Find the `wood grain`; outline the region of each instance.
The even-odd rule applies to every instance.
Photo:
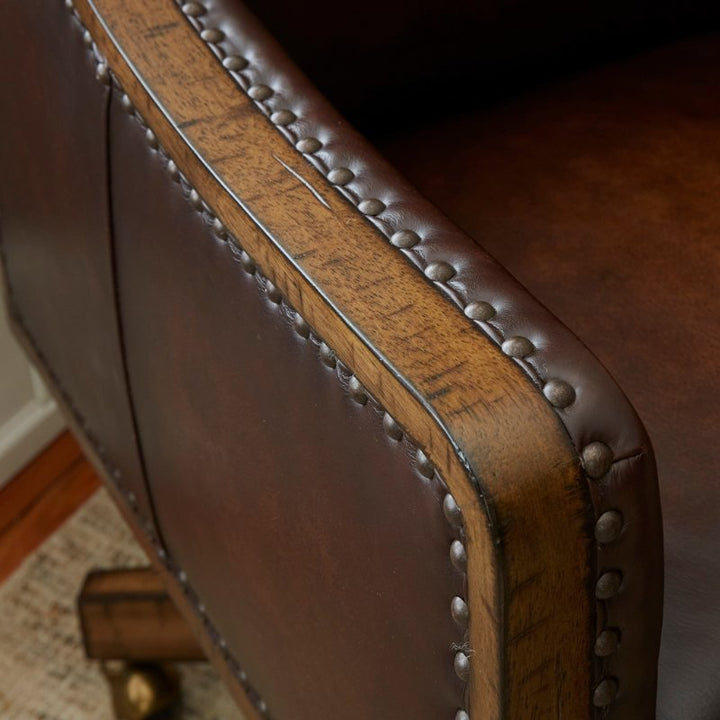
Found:
[[[78,599],[78,609],[87,656],[96,659],[115,659],[131,661],[182,661],[205,660],[204,655],[191,629],[168,595],[161,577],[151,568],[140,568],[91,571],[87,576]]]
[[[178,166],[263,271],[387,409],[427,451],[464,511],[468,540],[472,659],[470,714],[475,720],[590,717],[590,664],[594,606],[589,589],[591,540],[587,531],[589,511],[576,454],[554,412],[531,381],[481,333],[380,235],[325,179],[293,149],[231,79],[170,0],[80,0],[76,7],[126,92]]]
[[[85,459],[76,442],[69,433],[65,432],[45,451],[13,479],[0,493],[0,582],[8,577],[21,563],[32,552],[93,494],[100,484],[97,475]]]

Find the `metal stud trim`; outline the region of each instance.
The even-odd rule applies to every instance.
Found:
[[[552,379],[547,381],[543,388],[543,392],[546,397],[555,408],[564,409],[568,407],[574,402],[576,395],[574,388],[568,383],[562,380],[556,379]]]
[[[383,419],[383,426],[386,433],[389,437],[396,441],[402,440],[403,434],[403,430],[389,413],[385,412]]]
[[[593,703],[596,708],[604,708],[611,704],[616,698],[619,688],[618,681],[614,678],[605,678],[596,687],[593,694]]]
[[[441,283],[446,282],[455,276],[456,272],[454,267],[448,263],[443,261],[431,262],[426,267],[424,273],[430,280]]]
[[[408,230],[399,230],[391,236],[390,241],[396,248],[407,249],[412,248],[420,242],[420,238],[416,232]]]
[[[611,570],[602,574],[597,580],[595,588],[595,594],[598,599],[603,600],[608,600],[616,596],[620,590],[622,583],[622,576],[620,572],[616,570]]]
[[[623,518],[622,514],[615,510],[609,510],[602,514],[596,522],[594,534],[597,541],[602,544],[608,544],[614,542],[619,536],[623,527]]]
[[[340,186],[346,185],[353,180],[355,176],[349,168],[341,167],[340,168],[336,168],[329,171],[328,176],[329,181],[334,184]]]
[[[463,521],[462,513],[453,496],[448,493],[443,500],[443,510],[446,518],[450,525],[455,528],[462,527]]]
[[[311,137],[300,139],[296,144],[296,149],[301,152],[305,154],[311,154],[316,152],[323,146],[318,139]]]
[[[363,213],[370,216],[378,216],[385,208],[385,204],[376,198],[369,198],[361,201],[358,205],[358,209]]]
[[[457,570],[464,573],[467,569],[467,553],[464,544],[459,540],[454,540],[450,547],[450,558],[453,565]]]
[[[496,325],[489,326],[488,321],[495,317],[496,311],[491,304],[483,301],[469,301],[464,308],[464,313],[472,320],[483,323],[489,337],[500,344],[504,344],[501,329]],[[345,196],[358,204],[362,201],[344,187],[354,180],[355,176],[351,170],[345,167],[328,167],[321,159],[313,157],[314,164]],[[576,398],[575,389],[563,380],[552,380],[543,386],[543,392],[553,406],[560,410],[572,404]],[[390,237],[391,244],[403,251],[415,252],[413,249],[421,240],[413,230],[401,229],[388,232],[386,225],[376,224],[379,229]],[[193,26],[201,35],[205,29],[199,19],[207,10],[201,2],[182,3],[176,0],[184,14],[190,19]],[[225,68],[238,74],[250,64],[245,58],[239,55],[226,55],[222,61]],[[249,87],[247,94],[257,102],[262,103],[274,94],[272,89],[265,85],[259,84]],[[300,142],[283,126],[279,124],[278,128],[295,145],[299,152],[310,155],[320,149],[302,149],[310,145],[299,146]],[[537,384],[544,384],[538,368],[523,362],[523,367]],[[424,257],[415,254],[415,258],[426,273],[428,264]],[[223,38],[205,40],[218,50],[214,44],[225,40],[224,34],[218,31]],[[73,8],[72,0],[65,0],[66,6],[78,17]],[[437,284],[446,283],[447,279],[436,279]],[[587,463],[583,460],[583,465],[588,474]],[[512,357],[518,357],[512,352],[506,352]],[[225,50],[219,49],[221,59]],[[243,82],[248,85],[247,78],[242,78]],[[250,260],[251,265],[254,273],[254,263]],[[558,384],[563,385],[562,389],[558,388]],[[102,72],[98,76],[102,80]]]
[[[597,638],[595,643],[594,650],[596,656],[601,657],[606,657],[614,654],[617,650],[619,643],[619,635],[617,631],[613,630],[603,630]]]
[[[501,346],[504,353],[511,357],[518,358],[524,358],[533,352],[534,346],[530,340],[521,336],[515,336],[505,340]]]
[[[217,29],[212,28],[208,28],[203,30],[200,35],[203,41],[207,43],[217,43],[222,41],[225,37],[224,33]]]
[[[224,58],[222,62],[223,66],[227,69],[231,71],[236,72],[245,69],[248,65],[248,61],[244,57],[237,55],[229,55]]]

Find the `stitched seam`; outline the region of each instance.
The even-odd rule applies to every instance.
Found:
[[[129,380],[129,375],[125,343],[124,325],[120,300],[117,263],[117,252],[115,238],[115,224],[113,204],[112,184],[111,147],[111,110],[112,90],[109,90],[104,110],[105,114],[104,125],[105,140],[104,147],[106,172],[106,200],[108,207],[108,223],[110,250],[110,260],[112,283],[112,291],[120,353],[122,374],[127,400],[129,407],[135,446],[137,451],[140,468],[142,485],[144,489],[150,515],[148,519],[152,525],[154,533],[158,536],[159,543],[163,544],[156,509],[150,491],[143,445],[140,436],[134,399]]]
[[[287,301],[283,294],[258,270],[255,262],[226,230],[212,211],[177,168],[167,152],[158,144],[154,135],[136,109],[124,102],[131,116],[146,133],[146,138],[151,148],[160,155],[173,179],[179,183],[183,195],[207,225],[212,226],[218,239],[236,256],[248,274],[254,275],[258,284],[294,324],[295,331],[318,348],[318,357],[327,365],[334,367],[335,375],[341,386],[358,404],[371,408],[382,415],[386,434],[398,444],[414,452],[416,470],[428,480],[435,480],[444,492],[443,510],[449,502],[456,510],[451,519],[446,510],[447,519],[456,532],[450,550],[450,558],[453,565],[461,574],[463,587],[467,589],[466,554],[466,536],[461,513],[440,475],[419,446],[394,420],[379,402],[360,383],[347,365],[338,359],[330,348]],[[91,431],[88,423],[73,401],[24,322],[14,299],[9,277],[7,287],[14,320],[22,330],[38,359],[44,365],[49,376],[70,412],[90,443],[107,473],[113,480],[142,527],[159,560],[181,585],[193,610],[200,618],[214,646],[220,650],[226,663],[245,690],[249,700],[263,717],[270,717],[267,704],[249,681],[247,675],[229,650],[225,641],[207,616],[204,605],[187,583],[187,575],[163,547],[153,527],[143,518],[134,495],[125,484],[120,470],[113,465],[104,447]],[[96,76],[100,82],[113,85],[122,91],[122,86],[113,74],[73,6],[72,0],[65,0],[65,4],[77,23],[96,64]],[[464,683],[464,706],[467,701],[467,684],[471,651],[468,632],[464,629],[460,642],[452,642],[449,647],[455,652],[454,665],[457,674]],[[0,259],[6,264],[3,244],[0,242]],[[468,717],[462,707],[457,713],[456,718]],[[455,596],[452,603],[459,599],[467,607],[462,598]],[[467,626],[467,618],[458,624]]]

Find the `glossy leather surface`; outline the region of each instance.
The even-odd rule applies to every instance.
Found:
[[[168,175],[164,162],[145,142],[144,130],[114,100],[110,124],[112,180],[120,298],[130,375],[152,494],[169,554],[180,567],[253,688],[267,704],[271,717],[305,720],[323,718],[450,718],[462,704],[463,683],[453,674],[453,644],[462,638],[450,615],[450,598],[463,592],[463,576],[451,566],[448,551],[454,535],[442,512],[443,489],[437,478],[429,482],[415,468],[411,448],[386,436],[382,414],[372,402],[361,406],[350,397],[344,380],[320,360],[317,343],[296,333],[285,307],[274,302],[256,277],[246,272],[236,251],[217,237]]]
[[[344,453],[342,467],[377,479],[362,462],[372,457],[371,468],[398,460],[370,442],[374,436],[346,395],[326,393],[324,368],[301,360],[309,350],[256,296],[258,319],[241,335],[231,313],[240,294],[251,297],[241,270],[198,222],[182,214],[179,198],[163,197],[168,179],[153,174],[150,152],[141,142],[115,136],[113,171],[120,254],[123,316],[131,320],[128,335],[134,389],[141,400],[139,416],[146,447],[151,449],[150,470],[170,548],[187,565],[190,582],[202,592],[210,617],[224,632],[232,648],[256,663],[250,675],[263,687],[273,685],[276,662],[287,662],[288,673],[309,661],[287,646],[287,636],[263,646],[259,631],[282,630],[271,612],[256,597],[248,611],[258,624],[241,625],[235,601],[242,587],[227,593],[228,578],[206,561],[208,553],[233,560],[265,580],[259,587],[272,588],[273,535],[257,557],[237,539],[249,528],[260,538],[290,522],[264,495],[251,505],[272,519],[270,526],[228,501],[240,481],[262,483],[275,474],[278,489],[290,492],[301,517],[318,517],[324,524],[310,530],[314,549],[324,553],[337,529],[332,510],[350,503],[331,482],[341,476],[340,464],[329,465],[333,472],[322,472],[284,408],[301,409],[305,431],[323,439],[323,452]],[[344,191],[350,202],[377,196],[388,208],[374,222],[387,236],[398,229],[415,229],[423,240],[416,248],[402,252],[421,271],[433,260],[450,261],[457,271],[451,282],[437,286],[462,309],[472,300],[491,302],[497,315],[477,328],[498,342],[517,333],[532,339],[536,349],[523,365],[540,387],[551,378],[564,378],[574,386],[578,399],[560,415],[578,449],[597,439],[610,444],[617,461],[602,485],[591,485],[597,511],[619,507],[629,529],[618,544],[601,550],[599,568],[621,567],[626,577],[621,595],[598,614],[599,629],[606,621],[623,629],[621,652],[607,663],[607,671],[621,678],[621,693],[612,717],[650,718],[661,591],[660,530],[652,456],[644,430],[619,389],[581,343],[498,265],[423,198],[339,118],[245,11],[229,2],[209,2],[203,21],[222,27],[227,36],[221,45],[224,52],[240,51],[252,61],[244,75],[276,90],[263,109],[292,109],[300,118],[286,131],[291,139],[318,137],[324,145],[309,161],[326,167],[349,166],[356,175]],[[432,648],[428,667],[412,669],[442,680],[416,683],[423,692],[439,688],[431,700],[408,691],[407,682],[373,668],[364,675],[375,688],[387,682],[389,695],[366,697],[359,708],[371,716],[414,716],[456,703],[458,689],[449,667]],[[401,479],[387,509],[382,504],[388,490],[371,498],[387,538],[392,525],[408,519],[395,516],[397,503],[413,496],[418,503],[418,525],[432,526],[433,548],[447,541],[441,520],[429,515],[438,495],[414,497],[418,477],[398,468],[387,475]],[[315,617],[317,633],[293,623],[301,641],[327,643],[347,663],[345,637],[332,632],[348,614],[348,599],[319,598],[327,618]],[[248,418],[236,416],[236,400],[248,391],[245,368],[268,381],[263,403],[249,406]],[[369,605],[360,621],[372,629],[350,649],[366,648],[367,637],[382,637],[390,608]],[[439,604],[431,592],[425,609],[413,607],[413,615],[398,620],[405,637],[418,644],[428,639],[411,636],[420,618],[434,617]],[[291,600],[311,598],[312,573],[293,576],[298,565],[280,568],[295,579],[286,599],[289,613],[298,612]],[[300,457],[323,492],[313,497],[305,486],[289,485]],[[280,717],[298,717],[290,702],[311,690],[296,677],[294,687],[271,694],[288,703]],[[281,439],[278,453],[250,460],[237,439],[248,436],[251,451]],[[387,636],[386,661],[407,659],[408,646],[399,647],[393,634]],[[69,385],[84,383],[84,366],[62,368]],[[347,718],[347,706],[336,707],[326,684],[326,696],[311,699]],[[367,546],[342,548],[346,562],[363,556],[375,538]],[[368,510],[370,498],[357,499],[350,512]],[[391,549],[399,560],[413,553],[402,544]],[[417,578],[412,598],[396,593],[407,600],[426,597]],[[178,244],[168,237],[168,223],[178,223],[172,236],[190,239]],[[138,187],[157,188],[157,198],[139,192]],[[307,384],[296,383],[297,373],[307,373]],[[440,622],[449,624],[446,599]],[[236,481],[238,467],[247,468],[247,475]],[[239,355],[245,341],[253,356]],[[217,471],[209,474],[195,456]],[[253,413],[267,423],[249,423]],[[377,438],[386,443],[375,418]],[[157,268],[156,276],[142,275],[149,268]],[[123,126],[115,113],[114,132]],[[358,686],[346,686],[351,699]],[[147,174],[149,186],[137,180]],[[400,707],[399,696],[410,698]]]
[[[569,408],[557,412],[579,452],[591,442],[606,442],[617,459],[602,483],[588,483],[597,515],[612,509],[623,513],[627,530],[619,542],[598,547],[598,573],[619,569],[623,574],[623,589],[614,600],[598,605],[597,632],[613,627],[622,631],[623,643],[618,652],[602,660],[594,659],[597,677],[609,675],[620,679],[621,691],[612,709],[614,718],[644,719],[653,717],[662,602],[662,534],[654,460],[646,432],[621,390],[587,348],[492,257],[429,202],[344,121],[289,60],[277,43],[247,10],[232,0],[207,0],[199,27],[220,29],[225,37],[213,49],[222,56],[240,54],[250,62],[237,76],[239,89],[265,83],[273,94],[257,106],[268,115],[280,110],[291,110],[298,118],[281,132],[293,143],[308,137],[317,138],[323,146],[306,159],[326,175],[331,168],[348,167],[355,176],[340,190],[354,206],[369,197],[381,200],[387,209],[371,220],[389,239],[398,230],[414,230],[421,240],[413,249],[399,251],[422,272],[431,262],[449,262],[456,271],[451,281],[434,285],[457,305],[460,313],[470,302],[489,302],[496,312],[488,322],[478,323],[478,332],[484,332],[499,344],[509,337],[522,336],[531,339],[535,350],[519,363],[541,388],[548,380],[561,379],[573,386],[577,397]]]
[[[716,669],[720,660],[720,492],[717,429],[720,424],[720,208],[720,34],[701,37],[537,92],[490,112],[458,118],[398,139],[385,150],[428,196],[491,252],[591,345],[629,395],[647,426],[657,454],[664,515],[666,563],[665,618],[660,666],[658,720],[716,720],[720,715],[720,686]]]
[[[0,116],[0,232],[12,310],[28,332],[77,413],[78,419],[103,455],[121,474],[116,480],[134,495],[145,525],[151,522],[151,511],[144,484],[126,388],[114,298],[105,137],[108,88],[95,79],[95,63],[78,26],[60,2],[27,1],[2,3],[0,22],[4,28],[0,42],[0,84],[5,100]]]

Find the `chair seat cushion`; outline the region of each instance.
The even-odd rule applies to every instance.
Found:
[[[658,720],[716,720],[720,713],[720,482],[717,432],[720,425],[720,300],[720,35],[711,34],[685,41],[533,92],[494,108],[446,120],[385,141],[383,150],[417,186],[512,272],[587,343],[616,377],[646,424],[657,454],[664,516],[666,559],[665,612],[658,703]]]

